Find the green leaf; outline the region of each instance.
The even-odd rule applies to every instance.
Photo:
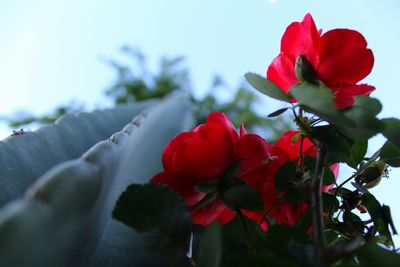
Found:
[[[366,243],[357,253],[357,258],[359,261],[361,267],[375,267],[379,266],[390,267],[396,267],[400,266],[400,255],[392,251],[389,251],[373,243]]]
[[[400,149],[400,120],[398,119],[392,118],[388,118],[386,119],[382,119],[383,125],[384,123],[384,128],[382,132],[384,136],[394,144]]]
[[[286,102],[290,103],[290,96],[285,93],[276,85],[272,82],[257,74],[251,73],[247,73],[245,76],[246,80],[257,90],[262,93],[272,98]]]
[[[307,108],[312,112],[316,112],[316,115],[321,114],[332,114],[336,112],[336,108],[333,99],[333,93],[327,88],[321,85],[313,83],[307,82],[302,83],[298,84],[291,87],[290,92],[293,96],[297,99],[298,103]]]
[[[387,217],[385,217],[385,214],[383,209],[381,205],[378,201],[372,194],[367,193],[363,195],[362,200],[362,205],[364,205],[368,211],[369,215],[370,213],[371,218],[374,222],[374,224],[380,235],[383,239],[383,243],[387,246],[389,246],[393,245],[393,243],[390,232],[388,228],[388,224],[389,222]],[[386,216],[387,216],[387,210],[386,212]]]
[[[245,252],[245,253],[249,252],[249,248],[247,244],[248,236],[246,231],[244,231],[243,225],[243,221],[237,217],[230,222],[226,224],[222,225],[222,240],[223,252],[222,257],[223,257],[222,261],[225,262],[229,259],[237,255],[238,251]],[[258,222],[254,222],[255,226],[252,225],[253,221],[247,220],[248,225],[250,226],[250,230],[256,229]]]
[[[292,136],[291,142],[294,143],[296,143],[301,135],[300,131],[299,133],[296,134]]]
[[[303,213],[299,219],[296,224],[296,226],[304,231],[308,231],[312,225],[312,213],[310,209],[308,207],[307,210]]]
[[[330,186],[328,185],[336,184],[336,178],[332,170],[328,167],[326,167],[324,171],[323,184],[323,185]]]
[[[287,108],[282,108],[277,110],[274,112],[270,113],[267,117],[276,117],[280,115],[285,112],[285,111],[289,109],[290,108],[285,107]]]
[[[328,126],[320,126],[318,127],[314,127],[312,130],[313,135],[319,140],[324,143],[328,151],[328,162],[343,162],[347,161],[350,155],[351,148],[349,142],[343,135],[339,133],[336,127]]]
[[[352,259],[346,259],[338,264],[336,265],[333,266],[335,267],[358,267],[360,266],[354,258],[350,258]]]
[[[291,94],[297,99],[298,103],[302,105],[306,111],[310,112],[331,123],[340,127],[341,132],[350,137],[356,140],[363,139],[368,139],[381,131],[383,127],[383,123],[376,118],[382,107],[379,100],[364,96],[359,96],[355,97],[355,103],[349,108],[342,110],[337,110],[333,98],[333,94],[331,90],[321,83],[318,84],[305,82],[301,84],[293,86],[290,90]]]
[[[338,210],[339,206],[340,205],[338,200],[334,195],[327,193],[322,193],[323,205],[323,210],[326,211],[334,211]]]
[[[164,236],[164,240],[169,239],[170,242],[183,248],[187,247],[190,238],[191,226],[191,216],[185,204],[177,193],[165,186],[150,184],[141,185],[135,184],[131,184],[122,194],[119,198],[113,211],[113,217],[139,232],[143,233],[158,232]]]
[[[368,114],[371,116],[375,116],[380,113],[382,109],[382,105],[379,100],[376,99],[371,97],[360,95],[354,97],[355,101],[354,106],[363,108],[364,113]]]
[[[242,209],[251,210],[255,211],[258,210],[263,210],[264,205],[260,193],[256,189],[251,186],[247,184],[237,185],[232,187],[223,193],[223,200],[225,204],[231,207]]]
[[[343,222],[348,225],[352,224],[351,225],[350,227],[355,231],[363,231],[360,229],[364,229],[364,225],[362,222],[361,218],[356,214],[348,210],[345,210],[343,214]],[[358,229],[360,230],[357,230]]]
[[[254,231],[258,228],[258,222],[251,221],[246,219],[246,223],[248,224],[250,233],[255,237],[250,244],[246,230],[244,232],[243,223],[239,218],[237,218],[226,224],[222,225],[222,243],[223,249],[221,267],[233,267],[256,266],[293,267],[298,266],[294,264],[285,257],[277,257],[269,250],[265,248],[264,239],[260,236],[264,234],[263,232]]]
[[[290,185],[290,181],[295,177],[296,173],[296,165],[294,161],[287,161],[280,167],[275,176],[275,184],[276,188],[278,191],[282,191],[286,190],[289,186]]]
[[[400,148],[394,144],[394,143],[389,140],[387,140],[382,148],[380,152],[380,159],[385,162],[389,165],[393,167],[400,167]]]
[[[338,240],[339,242],[339,237],[340,237],[338,233],[339,232],[337,232],[333,230],[326,230],[326,237],[327,243],[332,245],[336,243]]]
[[[367,209],[373,220],[375,220],[382,217],[382,212],[380,203],[377,200],[372,194],[368,193],[367,193],[363,195],[362,199],[362,203]]]
[[[290,93],[296,98],[298,103],[308,112],[312,113],[334,124],[345,125],[355,125],[352,121],[347,118],[337,110],[333,99],[334,96],[331,90],[324,85],[320,83],[319,84],[307,82],[302,83],[297,85],[291,86]]]
[[[356,140],[351,147],[350,157],[349,158],[346,163],[351,167],[355,169],[360,163],[364,158],[367,152],[368,146],[368,140]]]
[[[308,195],[306,191],[295,188],[295,185],[294,188],[289,188],[285,193],[281,200],[283,202],[290,202],[295,204],[296,205],[301,205],[299,204],[307,200]],[[305,187],[300,187],[303,188]]]
[[[288,258],[299,264],[301,266],[313,266],[315,255],[315,249],[310,240],[306,232],[297,227],[293,227],[286,225],[276,225],[269,228],[265,236],[266,244],[269,249],[278,257]]]
[[[221,225],[218,223],[214,223],[207,227],[202,234],[200,238],[199,245],[197,249],[196,256],[196,267],[219,267],[221,259],[221,255],[222,251],[221,246],[222,246],[221,241]]]
[[[297,267],[300,265],[295,264],[286,257],[282,256],[278,257],[274,255],[268,250],[264,250],[257,253],[245,253],[241,251],[236,252],[232,257],[226,260],[222,263],[221,267],[245,267],[243,266],[260,267],[268,266],[275,267]]]
[[[376,99],[370,97],[364,96],[355,96],[355,103],[349,108],[342,111],[345,117],[352,121],[356,125],[341,125],[340,130],[346,135],[354,139],[354,140],[367,139],[375,135],[383,130],[384,126],[383,122],[376,118],[376,116],[380,111],[382,107],[381,103]]]
[[[316,164],[316,158],[308,156],[305,156],[304,159],[304,170],[310,174],[311,176],[314,175],[314,171]],[[326,165],[324,171],[323,184],[326,185],[331,185],[336,183],[336,179],[334,174],[331,169],[327,166]]]
[[[390,225],[392,232],[395,235],[397,235],[397,232],[395,227],[394,224],[391,213],[390,208],[389,206],[383,205],[382,206],[382,210],[383,216],[385,220],[385,222],[389,225]]]

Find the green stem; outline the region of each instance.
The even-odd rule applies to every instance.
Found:
[[[311,184],[311,209],[313,221],[314,229],[314,239],[316,247],[316,266],[323,266],[324,251],[326,247],[326,239],[325,234],[323,212],[322,189],[322,184],[324,173],[325,166],[325,162],[327,157],[327,152],[326,148],[322,145],[318,145],[317,157],[314,175]]]
[[[269,228],[268,219],[268,217],[267,217],[272,210],[279,206],[282,202],[285,195],[281,196],[266,212],[263,212],[263,216],[259,223],[258,224],[258,231],[260,226],[261,227],[262,224],[265,219],[268,225]]]
[[[254,249],[255,247],[255,243],[256,243],[254,238],[252,234],[251,233],[248,223],[247,223],[245,218],[243,214],[239,208],[234,207],[234,209],[238,216],[242,224],[247,236],[249,243],[250,247]]]
[[[297,167],[301,169],[303,168],[303,148],[304,138],[303,134],[300,134],[300,149],[299,154],[298,165]]]

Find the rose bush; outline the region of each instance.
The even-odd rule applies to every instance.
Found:
[[[298,203],[290,202],[284,200],[285,190],[281,191],[277,190],[275,181],[275,177],[280,167],[287,162],[291,161],[298,165],[300,154],[314,158],[317,156],[316,148],[308,138],[304,137],[303,141],[299,136],[300,132],[291,130],[285,133],[276,143],[269,147],[270,162],[260,167],[261,169],[255,170],[251,173],[247,174],[244,178],[249,184],[254,184],[261,194],[264,202],[264,212],[245,212],[247,216],[251,219],[262,223],[263,229],[267,229],[267,224],[264,216],[267,211],[266,217],[274,219],[276,223],[281,224],[294,225],[305,211],[308,205],[305,201]],[[336,177],[338,176],[339,164],[332,164],[331,169]],[[322,190],[326,193],[332,186],[324,186]],[[296,177],[290,177],[289,180],[295,181]]]
[[[275,174],[282,164],[289,160],[297,162],[300,154],[300,138],[294,141],[294,137],[300,131],[290,131],[284,134],[275,144],[271,145],[258,135],[248,134],[242,125],[239,136],[226,114],[215,112],[209,115],[205,124],[200,125],[191,132],[184,132],[175,137],[166,147],[163,154],[163,161],[164,171],[151,178],[152,183],[168,185],[182,196],[192,213],[192,221],[196,224],[207,225],[216,220],[223,224],[229,222],[237,215],[225,205],[221,195],[224,188],[218,187],[218,191],[212,198],[205,192],[198,190],[197,185],[207,181],[219,181],[225,177],[227,173],[231,172],[237,162],[240,168],[228,179],[238,178],[258,190],[263,199],[265,211],[271,210],[268,216],[275,219],[279,223],[293,225],[308,206],[304,203],[298,204],[284,202],[277,205],[284,193],[276,191],[275,184]],[[308,139],[304,137],[302,148],[302,154],[315,157],[316,153],[315,147]],[[258,221],[262,221],[264,212],[243,211],[249,218]]]
[[[204,124],[198,126],[192,131],[179,134],[166,147],[162,158],[164,170],[151,179],[151,185],[132,184],[121,196],[113,213],[114,217],[137,230],[149,234],[157,243],[155,248],[163,247],[162,254],[167,266],[215,266],[359,266],[365,267],[386,266],[400,266],[400,258],[396,252],[392,235],[397,234],[389,206],[379,202],[368,188],[378,185],[382,177],[388,177],[387,166],[400,167],[400,120],[393,118],[376,118],[382,107],[379,101],[368,96],[375,87],[359,83],[372,69],[374,58],[363,36],[358,32],[346,29],[335,29],[322,34],[316,27],[311,15],[307,14],[302,21],[291,23],[282,37],[281,52],[268,68],[267,79],[255,73],[248,73],[245,78],[259,92],[285,103],[284,107],[271,113],[267,117],[276,117],[290,110],[298,129],[286,131],[273,145],[257,135],[247,133],[242,124],[239,134],[226,115],[218,112],[211,113]],[[369,138],[380,133],[387,140],[376,152],[370,153]],[[334,182],[338,174],[339,162],[353,169],[352,174],[339,183]],[[190,260],[186,256],[191,241],[193,250]],[[156,198],[165,205],[158,205]],[[394,251],[385,250],[383,246]]]
[[[306,68],[308,73],[307,79],[320,80],[335,93],[335,99],[337,108],[342,109],[351,106],[354,102],[353,96],[364,95],[368,96],[375,88],[368,84],[356,84],[363,79],[371,72],[374,61],[374,57],[372,51],[367,48],[367,43],[364,37],[357,31],[346,29],[335,29],[322,34],[322,30],[318,30],[311,15],[307,13],[302,22],[294,22],[288,26],[281,40],[281,52],[273,61],[267,70],[267,78],[272,81],[282,89],[286,94],[290,89],[290,87],[300,82],[300,77],[295,72],[296,63],[304,65],[299,68]]]

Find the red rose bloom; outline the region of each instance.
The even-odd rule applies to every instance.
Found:
[[[205,123],[197,127],[191,132],[185,132],[180,134],[168,143],[163,154],[163,161],[164,171],[158,174],[151,179],[151,183],[165,184],[169,186],[181,195],[192,213],[192,222],[196,224],[207,225],[216,220],[223,224],[229,222],[237,215],[226,206],[219,195],[208,204],[200,208],[196,207],[199,203],[207,194],[196,190],[195,185],[201,182],[221,179],[225,173],[234,166],[235,162],[240,161],[240,169],[237,177],[261,166],[267,158],[266,149],[268,145],[262,138],[256,135],[246,133],[245,129],[242,126],[240,137],[234,127],[226,115],[222,113],[214,112],[209,115]]]
[[[239,135],[230,121],[223,113],[214,112],[209,115],[205,123],[197,127],[191,132],[181,133],[168,143],[163,154],[163,161],[164,171],[156,175],[151,179],[152,183],[168,185],[182,196],[192,215],[192,220],[194,224],[208,225],[217,220],[224,225],[237,215],[225,205],[219,194],[208,203],[200,207],[199,203],[208,195],[196,189],[197,184],[207,181],[218,181],[239,162],[240,169],[235,173],[235,177],[242,180],[259,191],[263,199],[265,211],[271,210],[268,217],[275,219],[277,223],[294,225],[307,208],[306,202],[299,205],[286,202],[277,205],[284,193],[276,191],[275,184],[275,175],[282,164],[289,160],[297,162],[300,150],[300,141],[293,142],[294,135],[298,134],[298,131],[288,131],[273,145],[268,144],[263,138],[254,134],[248,134],[242,125]],[[316,148],[306,137],[303,142],[303,154],[314,157],[316,156]],[[261,221],[264,213],[241,210],[251,219]]]
[[[351,106],[354,102],[354,96],[360,95],[364,95],[368,96],[375,88],[366,84],[356,84],[371,72],[374,61],[373,52],[367,48],[367,43],[364,37],[357,31],[346,29],[335,29],[322,34],[322,30],[318,30],[311,15],[307,13],[302,22],[295,22],[288,26],[281,40],[281,52],[272,62],[267,71],[267,78],[272,81],[281,88],[284,92],[288,92],[291,86],[300,82],[295,73],[295,64],[298,57],[301,56],[310,64],[315,74],[315,79],[321,81],[333,91],[337,108],[342,109]]]

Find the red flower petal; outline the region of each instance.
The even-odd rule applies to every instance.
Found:
[[[371,50],[367,48],[367,43],[364,37],[357,31],[346,29],[336,29],[327,32],[321,36],[320,61],[317,71],[319,78],[327,84],[328,86],[338,84],[355,84],[367,76],[371,72],[374,62],[374,57]]]
[[[335,87],[330,88],[333,89],[335,93],[335,97],[336,107],[339,109],[343,109],[352,106],[354,103],[354,96],[361,95],[369,96],[375,89],[375,88],[376,87],[365,84],[362,84],[358,85],[343,85]]]
[[[295,75],[295,63],[298,56],[303,56],[315,69],[318,65],[319,61],[318,51],[320,44],[320,33],[316,27],[313,19],[310,14],[306,14],[302,22],[294,22],[288,26],[281,40],[281,53],[272,62],[267,71],[267,78],[272,81],[285,92],[288,92],[291,86],[299,82]]]
[[[267,78],[274,83],[286,93],[288,92],[291,86],[299,82],[295,75],[294,64],[287,56],[281,53],[278,57],[276,57],[268,68],[267,73]]]
[[[240,137],[242,137],[246,135],[247,135],[247,131],[244,126],[243,123],[240,125]]]
[[[218,216],[217,220],[222,224],[225,224],[229,222],[236,217],[237,214],[228,208],[226,208],[222,210]]]
[[[272,146],[267,143],[263,138],[255,134],[247,134],[242,137],[237,144],[237,154],[239,158],[240,162],[240,169],[239,176],[242,176],[251,171],[259,167],[265,163],[269,158],[269,151]]]
[[[224,172],[233,162],[235,158],[235,150],[234,146],[239,137],[232,124],[223,113],[211,113],[207,119],[206,123],[195,128],[192,132],[182,133],[175,137],[166,147],[163,154],[163,163],[165,171],[182,174],[190,177],[195,178],[195,182],[202,180],[219,178]]]
[[[274,144],[274,148],[277,152],[277,148],[285,152],[289,158],[291,160],[295,160],[299,157],[300,149],[300,142],[301,140],[300,135],[294,143],[293,137],[301,132],[297,131],[288,131]],[[305,154],[311,156],[315,156],[316,154],[316,148],[308,138],[304,138],[303,143],[302,150],[303,154]]]
[[[186,142],[190,143],[194,142],[195,136],[192,132],[184,132],[179,134],[170,141],[166,146],[163,153],[162,157],[162,161],[164,169],[169,171],[173,171],[174,167],[174,163],[173,161],[175,152],[182,144]]]
[[[269,212],[268,218],[274,218],[277,223],[284,224],[294,225],[300,217],[304,211],[307,205],[302,203],[299,205],[290,202],[286,202],[280,203],[282,197],[283,197],[284,193],[276,190],[274,178],[276,171],[273,177],[268,181],[264,185],[262,192],[264,203],[264,210]]]
[[[237,133],[233,124],[227,116],[227,115],[221,112],[213,112],[209,114],[206,120],[205,124],[215,123],[216,124],[224,125],[228,131],[230,131],[234,139],[237,135]]]
[[[317,51],[319,50],[320,34],[316,27],[316,26],[312,17],[310,14],[306,14],[302,22],[295,22],[289,25],[286,30],[282,38],[281,43],[281,53],[285,54],[290,60],[294,64],[298,56],[302,56],[313,66],[317,66],[318,62],[318,55]]]
[[[330,168],[336,178],[338,177],[339,173],[339,168],[340,164],[338,163],[336,163],[332,165],[331,164]]]
[[[308,205],[304,202],[302,202],[299,204],[292,203],[288,202],[285,202],[280,205],[271,211],[270,216],[274,218],[275,219],[277,223],[291,225],[295,225],[301,216],[307,208]]]

